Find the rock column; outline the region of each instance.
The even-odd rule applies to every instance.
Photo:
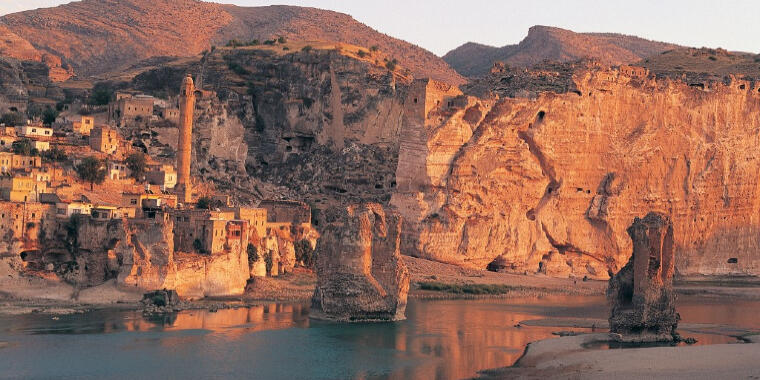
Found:
[[[404,319],[410,278],[408,270],[401,257],[399,247],[402,219],[396,213],[386,213],[380,204],[371,203],[328,210],[325,218],[328,224],[323,231],[316,248],[317,259],[316,264],[317,284],[312,301],[311,317],[348,322],[369,321],[391,321]]]
[[[642,219],[636,218],[627,231],[633,242],[633,253],[627,264],[614,276],[610,279],[607,296],[611,306],[610,329],[613,339],[624,342],[645,342],[672,341],[679,317],[675,310],[675,294],[672,287],[674,268],[673,229],[671,221],[667,216],[657,213],[650,213]]]

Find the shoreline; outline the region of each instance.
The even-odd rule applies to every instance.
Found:
[[[471,269],[407,256],[403,256],[411,275],[409,298],[423,300],[488,299],[505,299],[523,297],[542,297],[558,295],[604,296],[608,281],[557,278],[540,275],[523,275]],[[140,302],[143,293],[119,289],[113,280],[97,286],[78,291],[70,285],[55,282],[37,277],[21,275],[12,280],[0,279],[0,314],[47,313],[58,314],[79,313],[90,310],[111,309],[138,310],[145,308]],[[311,271],[301,269],[278,277],[256,278],[249,283],[244,294],[239,296],[215,297],[184,301],[179,309],[213,309],[259,305],[265,303],[302,303],[310,301],[317,278]],[[734,283],[723,278],[718,281],[680,281],[675,286],[678,295],[745,300],[760,300],[759,284],[741,279]],[[78,299],[70,299],[75,293]]]
[[[760,368],[756,364],[760,351],[760,336],[758,332],[742,335],[743,343],[717,344],[694,346],[618,348],[611,349],[589,348],[598,345],[611,343],[608,333],[592,333],[539,340],[528,344],[523,354],[512,366],[479,371],[477,379],[482,380],[510,379],[514,378],[531,379],[557,378],[562,379],[578,378],[599,379],[619,378],[670,379],[756,378],[760,373]]]

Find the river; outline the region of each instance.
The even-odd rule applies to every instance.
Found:
[[[308,320],[308,304],[272,304],[213,312],[197,310],[184,311],[170,316],[146,319],[137,311],[98,310],[87,313],[55,316],[47,314],[0,315],[0,378],[145,379],[235,378],[240,379],[455,379],[475,376],[478,370],[507,366],[519,358],[528,342],[553,336],[552,332],[568,328],[517,326],[520,321],[545,318],[607,318],[604,297],[572,296],[551,296],[538,298],[471,300],[411,300],[407,309],[407,320],[395,323],[373,324],[337,324]],[[760,321],[757,317],[760,302],[725,300],[705,301],[692,296],[680,299],[678,308],[684,323],[715,323],[760,329]],[[722,343],[732,341],[725,337],[698,336],[702,343]]]

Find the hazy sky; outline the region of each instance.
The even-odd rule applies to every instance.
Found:
[[[628,1],[606,0],[384,0],[302,0],[298,1],[284,0],[225,0],[220,2],[251,6],[277,4],[310,6],[348,13],[358,20],[386,34],[409,41],[441,55],[467,41],[473,41],[498,46],[519,42],[527,33],[528,28],[533,25],[548,25],[561,27],[580,32],[613,32],[636,35],[641,37],[691,46],[723,47],[728,49],[760,53],[760,0],[650,0]],[[67,0],[0,0],[0,14],[70,2]]]

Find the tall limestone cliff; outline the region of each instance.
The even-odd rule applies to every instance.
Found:
[[[391,201],[408,222],[402,249],[406,254],[472,267],[565,276],[606,278],[625,264],[632,249],[625,228],[642,210],[660,212],[672,218],[675,233],[676,273],[682,276],[713,275],[757,276],[760,272],[760,216],[759,157],[756,151],[760,140],[760,93],[757,85],[736,79],[702,89],[667,80],[657,81],[638,71],[589,69],[576,73],[573,79],[578,91],[561,94],[545,93],[534,99],[481,100],[452,93],[418,92],[415,101],[431,95],[435,106],[407,110],[402,128],[396,190]]]

